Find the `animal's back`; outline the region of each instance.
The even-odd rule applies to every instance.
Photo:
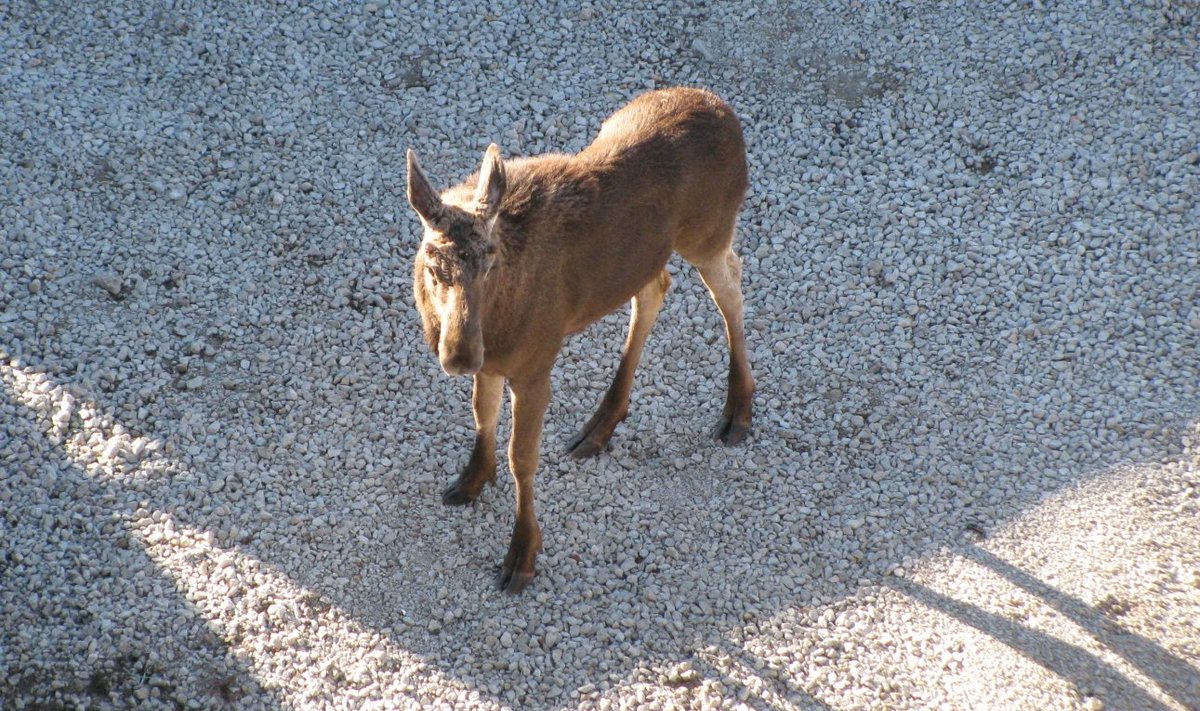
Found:
[[[501,211],[500,240],[507,258],[527,264],[507,276],[504,291],[512,295],[536,293],[538,298],[506,299],[505,311],[517,332],[562,318],[569,332],[577,331],[625,303],[663,268],[673,250],[695,264],[727,251],[746,188],[746,159],[740,124],[733,111],[722,100],[705,90],[675,88],[644,93],[606,119],[596,140],[575,156],[553,154],[506,161],[508,188]],[[446,194],[455,202],[468,201],[475,191],[475,175]],[[493,353],[504,349],[498,341],[488,345]]]
[[[649,92],[640,95],[605,120],[596,139],[579,154],[579,158],[593,162],[634,161],[666,157],[678,159],[699,149],[710,149],[704,152],[713,163],[726,162],[745,169],[744,147],[740,125],[732,109],[716,95],[704,90],[680,87]]]
[[[623,304],[664,267],[672,251],[697,264],[728,250],[747,184],[745,151],[740,124],[732,110],[719,98],[704,90],[676,88],[642,94],[605,121],[597,138],[572,160],[595,180],[597,198],[578,231],[556,237],[556,249],[571,255],[565,261],[564,277],[569,286],[570,330],[581,328]]]
[[[605,121],[596,140],[576,156],[609,178],[605,184],[611,203],[650,204],[664,216],[674,249],[686,257],[724,249],[747,187],[747,167],[741,126],[734,112],[724,101],[708,91],[689,88],[672,88],[642,94]]]

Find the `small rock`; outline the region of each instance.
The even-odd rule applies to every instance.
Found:
[[[123,287],[123,283],[121,277],[115,273],[106,271],[96,274],[93,278],[93,284],[100,287],[106,291],[110,296],[115,298],[121,295]]]

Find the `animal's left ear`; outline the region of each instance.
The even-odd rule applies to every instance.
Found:
[[[480,215],[489,222],[497,216],[506,190],[506,179],[504,166],[500,154],[498,146],[492,142],[486,150],[480,172],[475,195],[475,202]]]

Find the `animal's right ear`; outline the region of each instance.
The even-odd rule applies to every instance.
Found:
[[[443,204],[439,196],[433,188],[419,166],[416,155],[412,149],[407,150],[407,196],[411,206],[426,222],[437,222],[443,213]]]
[[[485,153],[479,175],[475,196],[476,207],[485,220],[492,221],[497,215],[507,187],[506,174],[497,144],[491,143]]]

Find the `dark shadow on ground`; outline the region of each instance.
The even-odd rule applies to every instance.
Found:
[[[14,399],[0,382],[0,403],[18,416],[0,424],[0,546],[0,629],[0,705],[4,708],[104,708],[165,707],[233,708],[252,701],[255,708],[281,708],[274,695],[262,687],[245,661],[238,658],[144,551],[127,526],[137,507],[120,483],[101,481],[82,470],[56,446],[46,441],[38,416]],[[32,455],[33,450],[58,451],[58,456]],[[14,495],[32,505],[11,506]]]
[[[702,657],[693,657],[690,666],[697,671],[699,678],[717,680],[746,706],[759,711],[770,711],[781,708],[794,708],[809,711],[831,711],[832,707],[811,695],[788,677],[787,671],[726,640],[721,640],[715,647],[723,657],[718,664],[711,662]],[[739,672],[736,676],[728,671],[731,662],[737,667]],[[753,687],[740,677],[751,676],[756,682]]]
[[[938,593],[923,585],[904,579],[887,581],[890,586],[918,601],[990,636],[1081,689],[1102,689],[1105,703],[1116,708],[1156,710],[1170,708],[1153,697],[1119,671],[1089,651],[1004,617]],[[1196,696],[1177,697],[1181,684],[1189,683],[1187,676],[1176,680],[1167,678],[1178,669],[1187,665],[1147,640],[1155,650],[1156,661],[1167,661],[1167,666],[1157,671],[1138,666],[1189,709]],[[1110,636],[1103,640],[1107,646],[1128,659],[1129,647],[1121,640],[1115,640]],[[1046,596],[1033,592],[1053,605],[1054,595]]]
[[[1040,599],[1086,631],[1104,646],[1124,659],[1159,686],[1165,693],[1186,707],[1193,708],[1200,703],[1200,669],[1174,655],[1152,640],[1126,629],[1109,614],[1045,583],[1032,575],[977,546],[968,545],[959,551],[966,557],[991,570],[1032,595]],[[1141,708],[1137,698],[1131,697],[1116,706],[1127,708]],[[1053,669],[1046,661],[1038,660],[1043,665]],[[983,631],[993,634],[989,630],[979,627]],[[922,593],[929,599],[931,594]]]
[[[504,704],[564,708],[627,679],[632,672],[690,661],[701,680],[714,678],[758,708],[779,697],[807,709],[824,705],[779,668],[759,677],[769,694],[752,690],[701,652],[714,647],[746,670],[770,666],[733,640],[740,625],[800,607],[826,605],[854,592],[838,581],[878,584],[901,556],[918,558],[955,540],[955,532],[980,522],[972,507],[913,506],[914,515],[847,533],[846,521],[868,520],[877,503],[854,492],[821,486],[819,477],[791,479],[785,507],[802,506],[798,515],[779,518],[782,469],[767,467],[758,477],[735,463],[756,449],[724,450],[696,435],[661,444],[655,432],[620,431],[625,442],[594,461],[564,466],[565,458],[547,452],[538,494],[548,538],[540,576],[526,596],[499,596],[487,584],[512,519],[507,482],[487,489],[480,502],[465,510],[444,508],[436,499],[448,473],[410,470],[379,478],[366,490],[334,466],[309,472],[340,492],[319,506],[327,521],[315,524],[303,478],[264,483],[280,496],[261,508],[245,507],[242,497],[253,484],[239,472],[262,457],[255,441],[234,441],[224,460],[182,464],[158,479],[128,485],[94,479],[62,455],[54,475],[29,469],[29,444],[41,436],[37,414],[14,402],[23,418],[12,425],[4,459],[18,473],[12,484],[38,492],[39,508],[5,512],[7,551],[40,550],[47,544],[73,549],[80,535],[108,540],[104,558],[90,563],[94,576],[58,571],[60,595],[12,624],[73,630],[68,639],[98,645],[97,665],[85,678],[67,682],[47,658],[19,673],[6,698],[121,698],[158,679],[161,694],[185,688],[196,676],[215,679],[209,696],[248,695],[279,705],[242,663],[230,662],[225,644],[140,551],[123,526],[137,507],[168,512],[179,524],[214,532],[221,544],[264,563],[419,657],[430,667]],[[996,637],[1068,679],[1120,690],[1131,709],[1161,707],[1110,667],[1078,648],[916,586],[904,592]],[[1094,611],[981,550],[968,554],[1059,609],[1142,670],[1174,670],[1166,677],[1146,671],[1177,700],[1195,691],[1195,671],[1148,640],[1104,626]],[[624,498],[642,503],[624,511],[599,502],[573,501],[581,477],[624,460]],[[124,595],[134,622],[170,609],[169,618],[187,621],[179,630],[116,624],[118,639],[86,612],[90,601]],[[178,412],[203,413],[199,427],[220,426],[253,404],[212,401],[178,389],[160,394]],[[451,458],[469,428],[465,411],[453,428],[411,434]],[[959,491],[955,482],[899,471],[892,476],[908,476],[920,501],[939,502]],[[37,566],[35,557],[5,568],[6,610],[39,591],[21,589],[23,566]],[[277,519],[300,516],[287,546],[259,537],[263,511]],[[146,657],[158,637],[181,634],[188,644],[164,646],[187,657],[166,663]],[[368,461],[394,456],[394,443],[383,439],[357,442]],[[106,399],[84,373],[76,373],[70,388],[82,398]],[[444,389],[425,399],[428,411],[411,414],[413,427],[440,413],[428,403],[461,395]],[[838,550],[858,550],[858,559],[827,556],[811,542],[838,538]],[[698,450],[715,461],[701,467],[673,468],[672,460]],[[746,522],[746,537],[712,539],[730,518]],[[360,517],[345,513],[363,496],[387,502]],[[899,546],[886,547],[878,532],[887,526],[906,531]],[[284,431],[299,411],[288,408],[264,431]],[[536,681],[551,674],[576,680],[574,689]],[[1016,517],[1035,497],[1011,499],[1007,517]],[[662,621],[654,631],[627,625],[632,617]],[[367,349],[354,363],[368,373],[377,354]],[[694,508],[673,514],[662,506],[690,498]],[[1090,477],[1090,470],[1074,470],[1062,479],[1064,486]],[[1020,479],[1016,473],[992,479],[999,491]],[[5,653],[18,660],[26,648],[10,641]],[[375,529],[396,531],[392,541],[370,537]],[[654,418],[642,426],[671,429],[670,422]],[[133,566],[148,573],[127,579],[120,572]],[[306,411],[322,422],[320,402]],[[276,460],[289,461],[286,449],[275,449]],[[103,406],[110,413],[124,408],[120,402]],[[703,418],[698,412],[685,423],[690,428]],[[492,664],[462,664],[463,657]]]

